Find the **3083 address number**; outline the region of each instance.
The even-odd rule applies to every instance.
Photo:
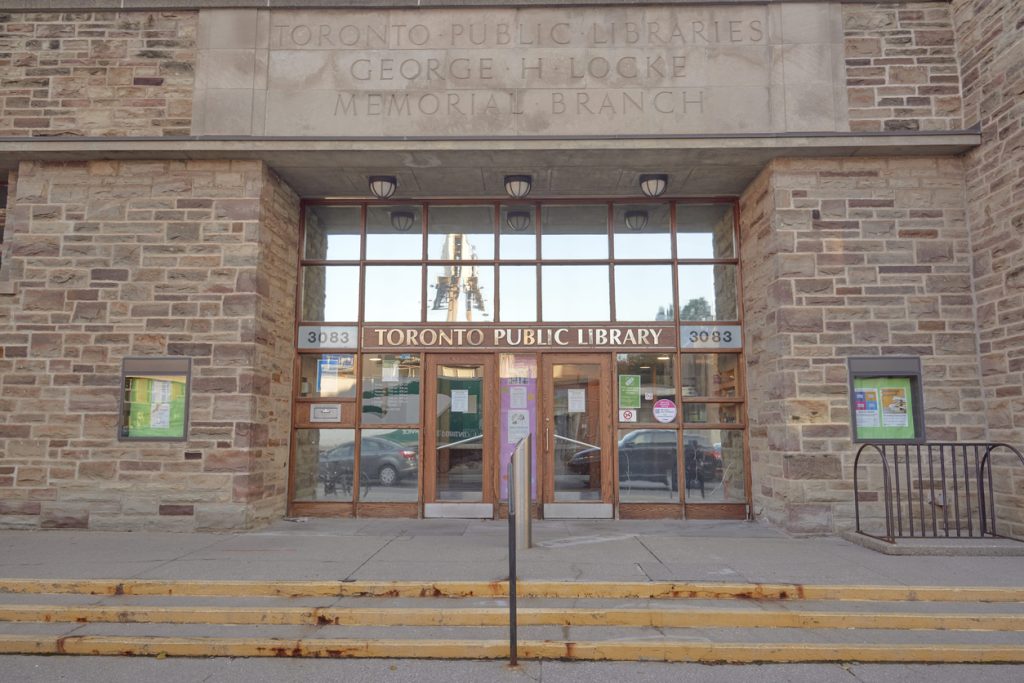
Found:
[[[733,340],[733,333],[730,331],[720,331],[716,330],[712,332],[705,330],[700,331],[689,331],[689,339],[691,343],[704,342],[723,343],[730,344]]]
[[[302,349],[318,349],[322,348],[339,349],[356,348],[357,328],[348,326],[299,326],[298,347]]]
[[[742,344],[742,335],[740,326],[735,325],[713,326],[683,325],[680,329],[681,348],[740,348]]]

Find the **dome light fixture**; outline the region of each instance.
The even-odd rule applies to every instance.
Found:
[[[641,191],[645,196],[653,198],[660,196],[664,193],[667,187],[668,178],[667,174],[640,174],[639,181]]]
[[[529,175],[506,175],[504,178],[504,187],[507,194],[514,199],[521,199],[526,197],[530,192],[532,188],[532,177]]]
[[[506,222],[509,228],[514,232],[523,232],[530,228],[531,224],[531,217],[529,211],[508,211],[506,218]]]
[[[394,194],[397,187],[397,180],[395,176],[382,176],[370,176],[368,180],[370,193],[377,199],[390,199]]]
[[[394,230],[398,232],[408,232],[414,224],[415,217],[413,213],[408,211],[393,211],[390,215],[391,224]]]
[[[648,212],[644,210],[630,210],[625,212],[624,220],[626,228],[632,232],[641,232],[647,226],[649,217]]]

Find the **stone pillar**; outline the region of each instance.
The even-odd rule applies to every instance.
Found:
[[[0,526],[20,526],[182,530],[244,528],[285,513],[292,381],[298,206],[297,196],[259,161],[96,161],[75,163],[22,163],[19,171],[4,271],[14,294],[0,297],[0,464],[8,474],[0,476]],[[189,356],[194,360],[188,442],[118,442],[117,413],[121,361],[125,356]]]
[[[962,72],[965,127],[980,126],[983,144],[966,155],[967,203],[973,255],[982,380],[991,438],[1024,450],[1024,243],[1024,96],[1024,40],[1020,39],[1024,18],[1024,4],[1016,0],[954,0],[952,7],[957,36],[957,49]],[[1011,525],[999,531],[1024,538],[1024,470],[1018,463],[996,476],[998,516]]]
[[[959,158],[778,160],[767,167],[741,197],[741,257],[744,291],[750,443],[756,512],[793,532],[819,533],[850,528],[853,523],[852,461],[856,450],[851,441],[846,358],[852,355],[915,355],[923,357],[926,432],[930,441],[980,440],[986,437],[985,405],[982,399],[974,329],[970,243],[965,222],[963,162]]]

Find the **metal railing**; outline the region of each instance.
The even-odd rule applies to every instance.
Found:
[[[997,533],[996,496],[993,480],[993,454],[1004,454],[1017,460],[1010,466],[1024,465],[1024,455],[1014,447],[1000,443],[887,444],[867,443],[858,450],[854,463],[854,489],[856,532],[893,543],[899,538],[1008,538]],[[863,490],[861,477],[861,460],[865,458],[864,468],[870,474],[866,456],[873,452],[880,459],[882,488],[880,501],[876,485],[873,490]],[[862,525],[862,503],[880,503],[884,511],[884,532],[880,534],[866,532]]]

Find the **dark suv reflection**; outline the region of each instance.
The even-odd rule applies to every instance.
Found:
[[[630,432],[618,442],[619,472],[620,482],[641,481],[664,483],[668,485],[674,490],[678,488],[677,465],[677,449],[676,432],[672,430],[642,429]],[[600,465],[600,449],[591,448],[579,451],[568,461],[567,468],[570,472],[578,474],[589,474],[592,466]]]
[[[676,430],[640,429],[628,433],[618,442],[619,474],[620,483],[639,481],[666,483],[675,491],[678,487]],[[718,480],[722,475],[721,457],[707,438],[701,434],[684,433],[684,456],[688,486],[701,489],[703,483]],[[589,474],[592,467],[599,465],[601,450],[592,448],[577,452],[568,462],[567,469],[574,474]]]
[[[657,430],[647,429],[633,431],[624,436],[618,443],[619,471],[620,482],[639,481],[661,482],[669,485],[673,491],[678,489],[677,462],[677,447],[676,432],[672,430]]]
[[[402,479],[416,479],[418,471],[417,451],[414,447],[397,443],[383,438],[366,436],[361,439],[361,478],[385,486],[397,485]],[[322,455],[319,464],[321,480],[332,479],[340,473],[353,471],[354,455],[354,442],[349,442],[328,451]]]

